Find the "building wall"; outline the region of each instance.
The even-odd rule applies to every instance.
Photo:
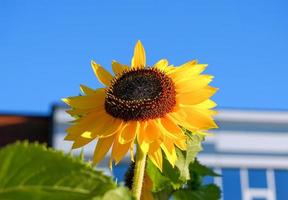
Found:
[[[14,115],[2,114],[0,117],[0,147],[14,142],[23,140],[27,140],[31,142],[36,142],[45,143],[51,146],[51,136],[52,132],[51,127],[51,117],[47,116],[40,116],[18,115]]]

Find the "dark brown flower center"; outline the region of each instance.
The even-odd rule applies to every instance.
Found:
[[[119,118],[125,121],[134,120],[144,120],[153,119],[165,116],[168,113],[172,111],[176,103],[175,96],[175,89],[174,82],[164,73],[154,68],[146,68],[142,69],[133,69],[123,72],[123,74],[113,80],[111,85],[108,89],[107,94],[105,101],[105,108],[106,112],[116,118]]]

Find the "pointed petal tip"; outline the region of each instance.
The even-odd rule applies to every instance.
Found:
[[[195,65],[198,64],[198,60],[196,59],[195,59],[191,61],[190,62]]]
[[[91,65],[93,65],[98,64],[93,60],[90,61]]]
[[[93,60],[91,60],[91,66],[95,73],[95,69],[96,70],[101,67],[101,65],[97,63]]]
[[[141,41],[139,40],[137,40],[137,44],[136,42],[135,48],[140,48],[142,51],[142,48],[145,54],[145,52],[144,47]]]
[[[93,60],[91,60],[91,66],[93,70],[95,70],[99,68],[101,66],[98,64]]]
[[[215,93],[219,91],[221,89],[219,88],[214,87],[210,86],[215,90]]]
[[[70,139],[67,134],[64,138],[64,140],[69,141],[71,141],[71,137]]]
[[[131,61],[131,68],[135,68],[139,67],[140,68],[144,68],[146,65],[146,55],[145,50],[140,40],[138,40],[134,48],[134,52],[133,57]]]
[[[69,104],[69,99],[67,98],[61,98],[61,102],[62,101],[67,104]]]
[[[95,70],[93,69],[98,67],[98,64],[93,60],[92,59],[90,63],[93,70]]]
[[[109,86],[111,81],[113,78],[113,77],[110,73],[99,64],[92,60],[91,62],[91,66],[96,76],[100,82],[104,85]]]

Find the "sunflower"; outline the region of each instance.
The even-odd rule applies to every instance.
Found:
[[[186,151],[186,144],[187,136],[184,130],[186,129],[196,134],[202,133],[202,131],[217,127],[213,119],[215,103],[209,99],[217,90],[217,89],[208,85],[214,78],[210,75],[205,75],[201,74],[206,68],[207,64],[198,64],[195,60],[176,67],[169,65],[167,60],[163,59],[159,61],[151,67],[146,66],[146,60],[145,51],[140,41],[138,41],[135,47],[133,57],[131,62],[131,66],[123,65],[115,61],[112,62],[112,68],[115,75],[113,76],[100,65],[92,61],[91,64],[95,74],[104,87],[97,89],[92,89],[83,85],[80,86],[83,95],[63,99],[63,101],[72,108],[66,112],[75,117],[75,121],[67,130],[68,135],[64,138],[74,142],[72,148],[80,148],[94,140],[98,139],[93,158],[93,163],[96,164],[103,158],[110,148],[112,148],[110,166],[114,160],[116,165],[130,150],[131,160],[134,161],[134,144],[137,144],[141,149],[161,171],[162,169],[163,152],[173,167],[177,158],[175,147]]]

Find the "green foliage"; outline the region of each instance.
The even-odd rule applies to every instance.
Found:
[[[148,175],[154,184],[153,185],[153,192],[158,192],[169,186],[173,189],[178,189],[190,179],[189,167],[191,163],[193,163],[194,159],[198,152],[202,150],[201,143],[202,139],[197,136],[192,136],[187,142],[187,151],[182,151],[177,148],[177,153],[178,159],[176,163],[174,169],[166,159],[163,159],[163,172],[161,173],[154,165],[149,159],[147,165],[146,171]]]
[[[198,175],[202,177],[207,176],[220,176],[219,174],[215,173],[212,169],[208,168],[200,163],[196,158],[195,161],[192,166],[191,164],[189,167],[190,174],[191,173],[193,173]]]
[[[118,200],[132,200],[130,192],[127,188],[123,187],[118,187],[118,188],[110,190],[105,193],[103,197],[96,197],[92,199],[94,200],[115,200],[113,199]]]
[[[176,167],[177,167],[180,173],[180,175],[179,179],[185,182],[186,181],[190,179],[189,167],[191,163],[193,163],[195,158],[199,151],[200,152],[202,150],[201,143],[203,139],[201,136],[195,135],[194,134],[187,142],[187,151],[182,151],[179,149],[177,149],[177,153],[178,159],[176,163]]]
[[[118,188],[111,178],[104,175],[100,172],[94,170],[89,164],[84,164],[81,157],[75,158],[67,156],[60,152],[50,149],[38,144],[19,143],[5,147],[0,150],[0,200],[17,200],[21,199],[26,200],[40,200],[44,199],[59,200],[73,200],[112,199],[116,198],[126,200],[131,199],[129,192],[124,188]]]
[[[200,188],[196,190],[186,189],[181,189],[173,193],[173,196],[175,200],[192,200],[190,199],[197,200],[217,200],[221,198],[221,193],[220,188],[213,184],[208,184],[210,185],[200,187]]]
[[[213,184],[207,185],[202,185],[203,177],[208,176],[219,176],[212,170],[202,165],[195,159],[198,152],[202,150],[201,143],[203,139],[201,136],[194,135],[190,134],[190,138],[187,143],[187,151],[182,151],[177,148],[177,153],[178,159],[174,168],[170,164],[165,158],[163,161],[163,170],[162,174],[158,169],[152,162],[148,160],[147,165],[146,172],[152,181],[153,183],[152,193],[153,193],[155,199],[162,200],[167,200],[171,198],[172,195],[175,200],[181,199],[210,200],[216,200],[220,198],[221,191],[217,186]]]
[[[152,180],[153,184],[152,192],[156,192],[155,193],[159,192],[163,190],[171,190],[179,188],[183,183],[182,181],[178,179],[180,174],[178,170],[174,170],[167,160],[163,160],[163,169],[162,174],[159,170],[150,160],[147,160],[146,172],[151,180]]]
[[[195,162],[189,166],[189,170],[191,178],[191,179],[187,181],[186,187],[174,192],[173,197],[177,200],[193,199],[198,200],[216,200],[220,199],[221,195],[221,192],[218,186],[214,185],[216,184],[203,185],[203,178],[206,176],[219,176],[219,175],[209,168],[199,163],[200,162],[196,159],[195,158]]]

